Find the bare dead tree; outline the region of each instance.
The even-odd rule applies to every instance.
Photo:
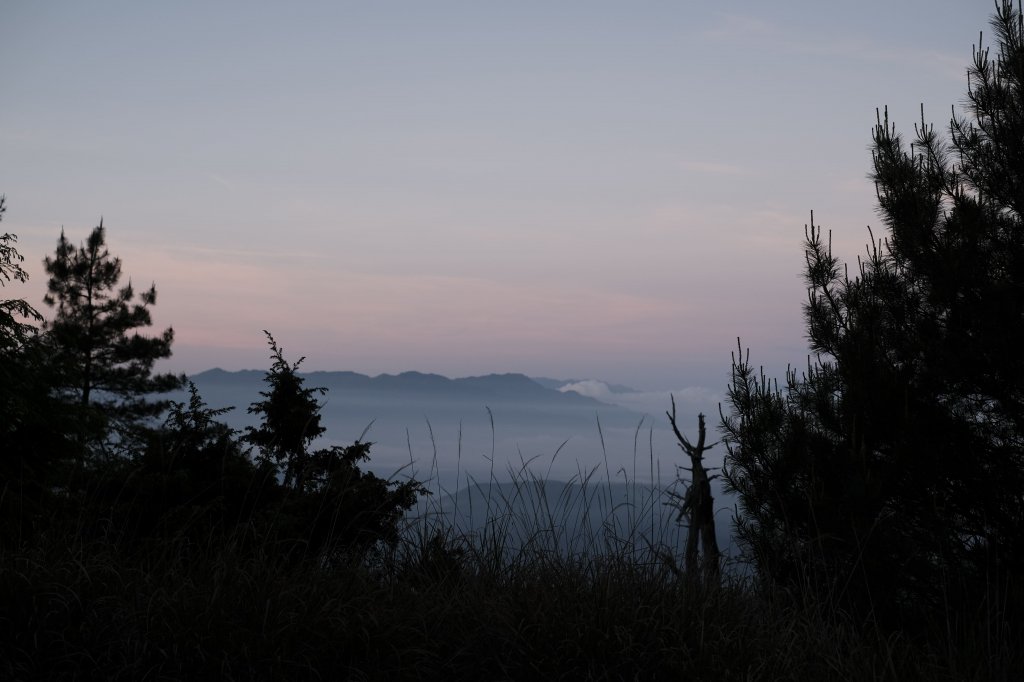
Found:
[[[677,520],[688,528],[685,556],[685,568],[690,576],[706,575],[710,579],[716,580],[720,574],[720,552],[716,537],[713,498],[709,482],[718,475],[710,475],[703,463],[703,454],[717,443],[706,444],[705,416],[698,414],[698,439],[695,446],[683,435],[677,424],[675,400],[672,395],[672,411],[666,413],[679,445],[689,458],[691,467],[678,467],[691,473],[691,482],[684,494],[670,493],[674,500],[670,504],[678,509]],[[703,557],[700,556],[699,548],[703,550]]]

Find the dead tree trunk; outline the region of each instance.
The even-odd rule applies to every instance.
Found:
[[[709,475],[703,463],[703,453],[715,445],[707,445],[704,414],[698,416],[698,440],[696,445],[691,444],[677,426],[675,401],[672,396],[672,412],[666,413],[681,449],[690,457],[690,467],[680,467],[691,472],[691,483],[683,495],[674,494],[675,504],[679,511],[678,520],[688,527],[685,557],[685,567],[687,574],[694,577],[705,575],[711,580],[717,580],[720,572],[720,552],[716,538],[713,499],[709,481],[718,475]],[[703,551],[703,558],[699,554],[698,543]]]

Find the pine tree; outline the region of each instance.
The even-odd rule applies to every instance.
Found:
[[[924,607],[948,601],[951,576],[969,586],[999,586],[999,579],[1024,573],[1024,292],[1024,27],[1019,9],[1004,0],[992,22],[1000,46],[997,56],[978,46],[968,73],[968,116],[953,116],[947,142],[922,120],[908,146],[881,114],[873,133],[874,178],[886,237],[872,242],[851,279],[813,215],[806,242],[808,298],[804,311],[814,358],[802,374],[790,371],[782,390],[752,368],[748,357],[734,357],[729,416],[722,420],[729,451],[724,479],[739,498],[738,534],[763,576],[775,582],[823,585],[862,604]]]
[[[170,374],[153,374],[155,361],[171,356],[172,328],[155,337],[141,336],[139,330],[152,324],[150,308],[156,301],[155,284],[137,297],[132,283],[118,287],[121,276],[121,259],[109,255],[102,220],[83,245],[74,248],[62,231],[54,257],[44,259],[45,268],[50,277],[44,303],[56,309],[54,319],[45,324],[46,340],[52,350],[54,363],[59,373],[60,394],[67,404],[78,407],[80,444],[93,449],[134,442],[151,420],[166,409],[168,401],[149,399],[150,394],[173,391],[183,386],[183,378]]]
[[[310,458],[308,450],[310,443],[326,431],[321,424],[320,409],[316,396],[325,394],[326,389],[321,387],[309,388],[304,386],[304,380],[297,372],[305,357],[291,364],[284,359],[282,351],[269,331],[263,330],[271,349],[272,367],[265,377],[269,390],[260,392],[264,399],[252,404],[247,412],[263,416],[259,427],[248,427],[246,440],[260,449],[264,460],[278,467],[283,474],[284,486],[305,490]]]
[[[304,358],[290,364],[271,334],[265,330],[273,363],[265,378],[269,389],[260,393],[263,399],[252,404],[247,411],[262,416],[261,425],[248,428],[245,440],[261,450],[261,465],[272,464],[282,476],[285,493],[275,520],[276,531],[285,544],[298,542],[304,554],[329,556],[353,550],[364,550],[380,542],[396,542],[401,518],[426,489],[416,480],[399,482],[383,479],[360,469],[359,463],[369,458],[371,443],[358,441],[348,446],[333,446],[310,451],[312,442],[325,432],[317,396],[327,393],[324,387],[308,388],[298,369]]]

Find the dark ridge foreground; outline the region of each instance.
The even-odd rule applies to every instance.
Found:
[[[767,591],[737,577],[726,577],[721,585],[703,586],[679,570],[679,546],[657,545],[638,528],[624,529],[612,524],[586,542],[552,544],[547,538],[553,517],[534,504],[535,535],[511,539],[500,520],[523,510],[503,511],[497,497],[489,502],[494,522],[465,535],[455,531],[440,508],[406,530],[398,544],[358,556],[283,557],[272,543],[255,541],[241,533],[207,542],[170,540],[130,549],[119,542],[114,526],[106,536],[86,540],[71,521],[56,522],[32,545],[0,550],[0,679],[451,680],[681,680],[1020,680],[1024,671],[1017,633],[983,611],[974,622],[925,622],[913,631],[894,630],[844,614],[827,599]],[[535,493],[522,491],[520,497],[539,500]]]

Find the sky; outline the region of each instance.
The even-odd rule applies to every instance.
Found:
[[[396,2],[83,2],[0,0],[0,190],[9,205],[0,230],[17,234],[31,282],[9,285],[0,296],[25,298],[43,309],[43,257],[52,254],[62,228],[76,244],[103,218],[111,251],[137,286],[156,282],[155,331],[174,326],[174,355],[162,368],[186,372],[269,367],[264,328],[307,370],[349,370],[373,374],[417,370],[455,377],[500,372],[617,382],[648,390],[724,390],[737,337],[771,376],[806,363],[802,240],[811,210],[845,260],[863,253],[869,224],[881,232],[869,172],[871,131],[880,107],[908,137],[921,116],[942,128],[964,100],[972,46],[987,26],[993,3],[958,0],[862,0],[856,3],[788,2]]]

